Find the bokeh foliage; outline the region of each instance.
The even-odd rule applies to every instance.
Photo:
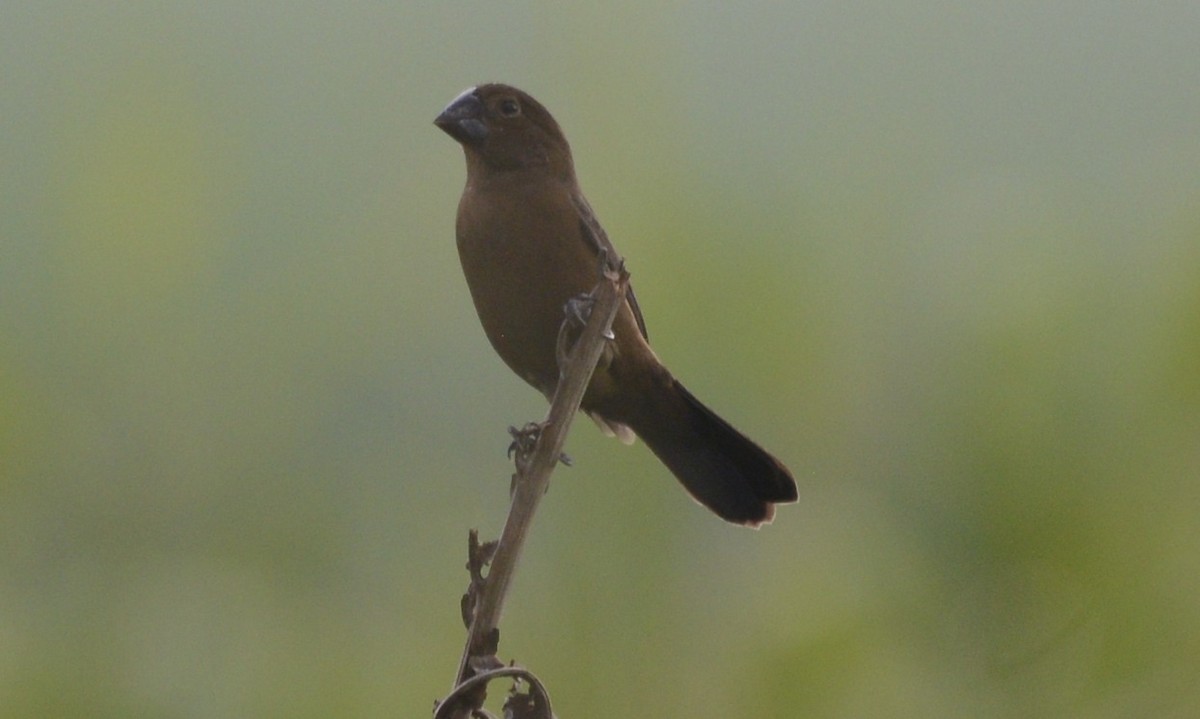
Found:
[[[587,193],[630,266],[656,349],[687,385],[795,468],[803,499],[761,533],[724,526],[690,503],[644,448],[623,449],[581,422],[568,445],[577,467],[558,473],[515,586],[500,648],[543,676],[562,716],[815,717],[1188,717],[1200,707],[1200,286],[1200,63],[1197,3],[1044,5],[615,3],[599,6],[408,3],[343,5],[215,2],[167,5],[6,2],[0,17],[0,717],[419,716],[448,686],[463,636],[457,615],[468,526],[497,533],[507,495],[506,426],[542,416],[543,404],[494,358],[477,325],[453,254],[452,219],[463,175],[460,151],[430,124],[440,106],[473,82],[506,79],[543,99],[568,131]]]

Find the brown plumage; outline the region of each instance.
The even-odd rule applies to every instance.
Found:
[[[559,377],[554,348],[567,301],[592,289],[597,283],[601,247],[615,260],[618,256],[579,189],[567,140],[550,113],[529,95],[507,85],[487,84],[462,92],[434,122],[463,146],[467,163],[467,179],[457,216],[457,245],[465,277],[486,335],[501,358],[520,377],[550,398]],[[647,343],[646,327],[631,289],[613,324],[612,350],[593,376],[581,407],[606,430],[628,442],[638,435],[698,501],[728,521],[753,526],[772,521],[775,504],[796,501],[796,484],[785,466],[698,401],[665,369]]]

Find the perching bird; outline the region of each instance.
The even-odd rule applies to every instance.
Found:
[[[555,345],[568,300],[591,291],[598,282],[601,250],[614,260],[619,258],[578,185],[567,140],[551,114],[528,94],[504,84],[485,84],[463,92],[434,120],[437,126],[463,145],[468,173],[457,216],[457,245],[464,274],[484,331],[499,356],[520,377],[551,399],[559,377]],[[701,403],[671,375],[648,345],[645,325],[631,288],[613,323],[610,358],[596,369],[581,406],[605,430],[628,443],[639,436],[695,499],[727,521],[756,527],[773,519],[776,504],[796,501],[796,484],[784,465]]]

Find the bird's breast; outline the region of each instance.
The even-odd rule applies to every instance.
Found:
[[[557,380],[555,346],[566,300],[591,290],[599,278],[598,259],[581,236],[579,221],[568,192],[554,188],[469,186],[460,204],[457,226],[457,244],[464,275],[483,328],[495,350],[514,372],[547,395],[551,393]]]

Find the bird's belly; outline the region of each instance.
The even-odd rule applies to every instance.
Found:
[[[546,234],[531,231],[526,235],[510,232],[493,232],[484,237],[460,238],[459,251],[465,277],[482,326],[492,346],[506,364],[520,377],[548,396],[553,392],[558,376],[555,348],[567,301],[592,289],[599,278],[598,267],[589,261],[582,243],[574,253],[562,244],[578,241],[573,236],[549,243],[526,239]]]

